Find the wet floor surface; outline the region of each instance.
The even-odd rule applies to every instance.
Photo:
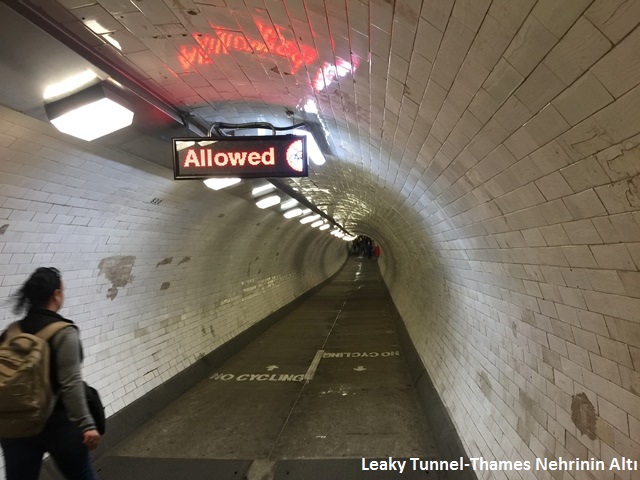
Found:
[[[409,377],[396,334],[384,287],[376,262],[352,257],[336,278],[219,368],[212,375],[175,401],[99,461],[98,466],[102,480],[133,478],[165,478],[161,474],[174,470],[168,478],[195,478],[188,468],[203,468],[197,478],[242,478],[267,480],[274,478],[311,478],[309,471],[341,470],[339,460],[345,460],[342,470],[360,471],[364,478],[379,478],[372,473],[362,474],[362,459],[419,457],[433,460],[438,454]],[[154,477],[140,476],[136,469],[152,474],[154,468],[158,470]],[[415,478],[405,472],[399,479]],[[334,471],[329,478],[340,478]],[[343,478],[357,478],[351,473]],[[433,473],[427,478],[438,478]]]

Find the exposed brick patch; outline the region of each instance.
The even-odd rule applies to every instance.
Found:
[[[572,402],[571,409],[572,415],[571,417],[573,422],[581,433],[588,436],[592,440],[596,439],[596,417],[595,408],[585,393],[578,393],[572,397]]]
[[[107,298],[112,300],[118,295],[118,288],[121,288],[125,286],[133,280],[132,269],[136,259],[136,256],[113,256],[102,259],[99,264],[100,274],[103,274],[112,284],[112,288],[108,289]]]
[[[156,268],[160,266],[171,264],[173,260],[173,257],[168,257],[157,263]]]

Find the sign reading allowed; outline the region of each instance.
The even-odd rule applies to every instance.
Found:
[[[308,162],[305,136],[282,135],[280,136],[255,136],[219,138],[173,138],[174,172],[174,179],[187,179],[221,177],[255,178],[262,177],[308,177]]]

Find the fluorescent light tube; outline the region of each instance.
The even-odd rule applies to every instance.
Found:
[[[300,223],[305,224],[315,221],[320,218],[320,215],[316,215],[318,214],[310,216],[305,217],[300,220]]]
[[[279,196],[277,195],[271,195],[267,197],[265,197],[257,201],[256,204],[259,208],[264,209],[279,204],[281,200]]]
[[[284,213],[284,217],[288,219],[297,217],[301,215],[302,215],[302,210],[298,208],[294,208]]]
[[[294,199],[291,199],[284,202],[281,204],[281,209],[285,210],[294,207],[298,204],[298,201]]]
[[[268,183],[264,185],[257,187],[252,190],[252,194],[253,196],[257,196],[275,189],[274,185]]]
[[[241,178],[212,178],[204,180],[204,184],[209,188],[214,190],[218,190],[232,186],[237,184],[241,182]]]

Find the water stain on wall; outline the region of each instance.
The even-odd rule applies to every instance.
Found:
[[[483,371],[478,373],[478,384],[482,393],[486,398],[490,398],[492,391],[492,386],[489,377],[486,372]]]
[[[179,261],[178,266],[182,265],[182,264],[190,262],[191,258],[190,256],[185,256]]]
[[[596,416],[595,409],[586,394],[582,392],[577,394],[572,397],[571,412],[572,413],[571,417],[573,422],[581,433],[588,436],[592,440],[596,439]]]
[[[99,264],[100,274],[104,275],[112,284],[112,286],[108,291],[107,298],[114,300],[118,293],[118,289],[123,287],[133,281],[132,269],[136,259],[136,256],[113,256],[102,259]]]
[[[170,286],[170,282],[163,282],[160,288],[160,290],[167,290]]]
[[[173,257],[168,257],[157,263],[156,268],[160,267],[159,266],[171,264],[173,260]]]
[[[531,325],[535,325],[535,317],[533,312],[529,310],[525,309],[523,312],[522,317],[522,321],[527,324]]]
[[[4,234],[7,230],[9,226],[9,224],[5,224],[0,227],[0,235],[4,235]]]
[[[516,429],[516,432],[526,445],[529,446],[531,439],[531,433],[527,426],[525,422],[522,418],[518,418]]]

